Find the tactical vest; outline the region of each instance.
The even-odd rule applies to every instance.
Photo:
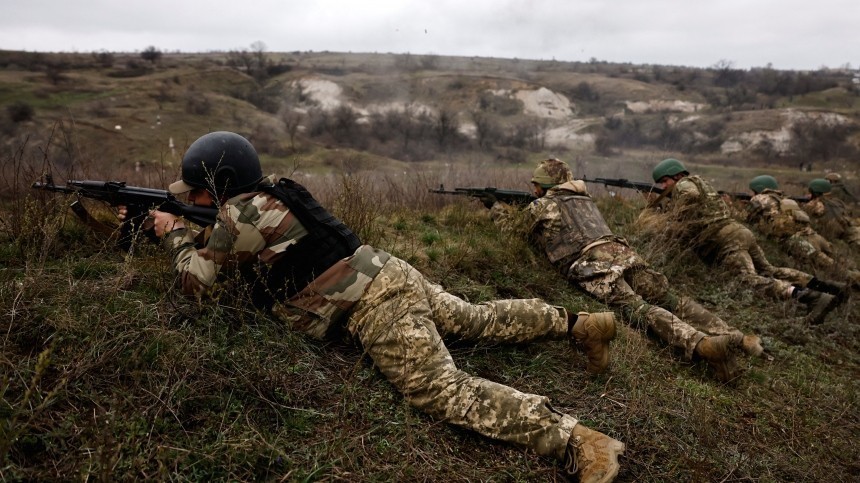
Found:
[[[783,197],[779,191],[765,190],[762,194],[766,195],[777,208],[778,212],[772,215],[767,226],[763,230],[766,234],[778,237],[785,237],[793,235],[798,232],[804,227],[809,225],[810,221],[809,217],[793,199]]]
[[[731,222],[732,218],[728,208],[718,192],[712,187],[697,176],[686,176],[679,183],[686,180],[693,183],[697,187],[699,194],[699,203],[692,205],[684,206],[684,213],[679,213],[680,216],[691,225],[691,231],[694,236],[699,235],[706,230],[713,231],[719,230],[727,224]]]
[[[591,197],[583,195],[566,195],[562,194],[548,198],[558,206],[562,221],[562,228],[558,234],[547,240],[546,251],[549,260],[554,263],[567,258],[575,259],[579,257],[583,249],[592,243],[606,237],[614,237]]]
[[[306,229],[308,233],[295,244],[287,248],[280,259],[269,266],[261,262],[243,267],[242,274],[246,281],[251,282],[252,297],[255,306],[269,309],[276,300],[285,300],[305,288],[308,284],[338,261],[353,254],[361,244],[360,240],[350,229],[321,206],[303,186],[292,180],[283,177],[276,185],[260,187],[262,191],[275,197],[286,205],[290,211]]]

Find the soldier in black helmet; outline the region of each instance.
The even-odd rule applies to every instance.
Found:
[[[278,320],[313,337],[322,338],[337,330],[345,330],[358,339],[377,367],[413,406],[436,418],[562,461],[564,469],[584,482],[610,482],[619,472],[618,455],[624,451],[623,443],[587,427],[571,416],[554,410],[545,396],[523,393],[512,388],[458,370],[441,338],[446,335],[466,340],[519,343],[540,339],[573,339],[590,347],[589,364],[601,366],[608,363],[609,342],[616,333],[613,313],[571,313],[537,299],[492,301],[474,305],[450,294],[428,280],[406,262],[376,248],[361,244],[351,230],[330,214],[299,184],[285,178],[279,181],[263,176],[257,154],[249,142],[235,133],[217,132],[201,137],[190,146],[182,161],[182,179],[169,186],[172,193],[187,193],[191,204],[220,207],[217,221],[204,245],[197,245],[196,234],[172,214],[152,211],[155,232],[174,253],[173,264],[183,293],[205,299],[217,287],[237,278],[249,285],[254,305],[270,311]]]

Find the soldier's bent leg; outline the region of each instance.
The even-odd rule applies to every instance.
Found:
[[[827,268],[835,266],[835,261],[829,256],[815,246],[806,236],[800,235],[794,235],[784,241],[784,246],[787,252],[795,258],[806,261],[818,268]]]
[[[687,358],[691,358],[695,347],[705,335],[663,308],[645,303],[642,297],[635,292],[625,279],[612,272],[602,277],[598,277],[578,283],[582,288],[599,300],[616,309],[620,309],[623,317],[628,323],[637,326],[650,328],[658,337],[671,346],[681,348]]]
[[[719,317],[709,311],[698,302],[687,296],[680,296],[677,305],[673,312],[678,316],[700,330],[710,335],[743,334],[739,330],[729,325]]]
[[[677,295],[670,290],[668,280],[663,274],[652,269],[648,268],[634,271],[627,277],[629,284],[634,291],[650,304],[656,305],[670,312],[699,331],[712,335],[721,335],[739,331],[729,326],[721,319],[706,309],[690,297]]]
[[[633,324],[641,326],[646,325],[661,339],[669,345],[682,349],[687,360],[691,359],[696,346],[707,335],[691,326],[668,311],[660,307],[643,302],[639,305],[626,305],[621,308],[624,318]]]
[[[512,388],[470,375],[457,369],[435,326],[428,292],[433,293],[423,276],[405,262],[392,257],[370,285],[362,298],[355,306],[347,324],[348,331],[359,338],[365,350],[383,374],[404,396],[409,403],[435,418],[476,431],[483,435],[529,448],[539,454],[562,459],[573,429],[577,422],[576,418],[557,412],[550,405],[547,397],[524,393]]]
[[[786,267],[774,266],[768,262],[762,249],[755,240],[752,240],[747,250],[757,270],[757,272],[770,277],[793,284],[804,286],[813,276],[802,271]]]
[[[536,340],[543,338],[561,340],[568,337],[568,314],[564,308],[550,305],[539,299],[496,300],[477,304],[472,304],[444,291],[441,286],[427,282],[423,286],[423,291],[430,305],[432,316],[438,330],[444,337],[455,336],[464,340],[494,343],[518,343]]]
[[[703,307],[698,302],[687,296],[678,297],[678,304],[676,308],[673,312],[699,330],[705,333],[709,336],[731,336],[733,340],[737,340],[737,336],[741,338],[741,349],[747,354],[751,356],[758,356],[762,354],[764,349],[761,345],[761,339],[756,335],[752,334],[745,334],[741,331],[731,326],[714,314]]]
[[[727,270],[736,274],[741,283],[750,287],[756,291],[764,294],[772,298],[780,300],[787,299],[791,297],[793,286],[792,282],[775,279],[777,278],[763,276],[756,273],[749,253],[745,251],[736,251],[724,254],[721,260],[723,265]]]

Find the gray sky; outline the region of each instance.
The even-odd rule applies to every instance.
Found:
[[[724,59],[741,68],[772,66],[781,69],[816,69],[820,67],[860,66],[860,0],[427,0],[231,0],[0,0],[0,49],[39,51],[138,51],[152,45],[164,51],[203,52],[215,50],[249,49],[253,42],[262,41],[269,51],[323,51],[431,54],[578,61],[594,58],[607,61],[709,67]]]

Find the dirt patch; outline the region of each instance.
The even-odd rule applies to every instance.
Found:
[[[634,113],[663,112],[676,112],[693,113],[705,108],[707,104],[696,103],[678,100],[651,100],[647,101],[624,101],[628,110]]]
[[[554,119],[566,119],[570,117],[574,114],[574,106],[564,95],[556,93],[544,87],[541,87],[535,90],[517,90],[499,89],[489,91],[495,95],[513,98],[520,100],[523,104],[525,114],[543,118]]]
[[[297,81],[302,90],[302,93],[325,110],[334,110],[342,104],[341,97],[343,90],[337,83],[322,79],[309,78]]]
[[[774,151],[781,154],[789,153],[792,137],[791,128],[796,123],[811,120],[828,125],[841,125],[851,123],[850,119],[845,116],[834,113],[808,112],[787,109],[780,113],[783,123],[782,127],[776,130],[758,130],[743,132],[729,138],[720,147],[722,154],[729,154],[741,152],[751,148],[760,143],[769,143]]]

